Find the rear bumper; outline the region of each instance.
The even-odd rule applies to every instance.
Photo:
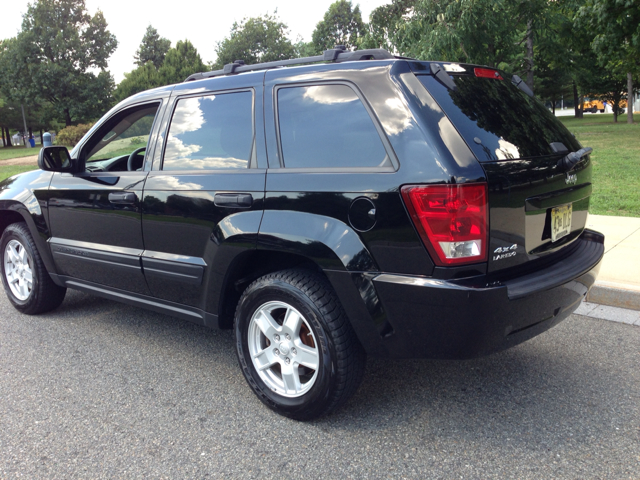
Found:
[[[595,281],[604,252],[604,236],[596,232],[586,230],[562,256],[554,256],[553,261],[527,272],[481,276],[468,279],[444,281],[430,278],[383,274],[373,278],[373,283],[382,305],[386,323],[382,327],[378,321],[377,335],[380,341],[366,349],[375,354],[400,358],[473,358],[509,348],[535,336],[554,326],[574,312]]]

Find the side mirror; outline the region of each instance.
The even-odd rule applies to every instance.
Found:
[[[46,171],[61,172],[73,172],[73,162],[67,148],[63,146],[48,146],[42,148],[39,153],[38,160],[38,164],[39,168]]]

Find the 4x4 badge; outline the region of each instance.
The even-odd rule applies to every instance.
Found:
[[[503,259],[512,257],[516,255],[516,252],[518,245],[514,244],[510,246],[501,247],[497,247],[494,251],[493,261],[501,260]]]
[[[567,173],[566,176],[565,183],[568,185],[573,185],[577,183],[577,175],[575,174],[571,174]]]

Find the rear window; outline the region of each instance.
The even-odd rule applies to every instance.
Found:
[[[511,83],[510,78],[503,74],[504,80],[489,78],[480,78],[473,75],[454,75],[456,90],[451,90],[442,84],[433,76],[419,75],[418,78],[436,100],[458,130],[480,162],[535,157],[555,154],[550,143],[561,142],[571,151],[576,151],[581,147],[571,133],[537,100],[528,96]]]

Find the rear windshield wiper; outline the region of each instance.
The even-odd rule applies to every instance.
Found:
[[[457,87],[454,81],[450,75],[446,72],[442,66],[436,63],[430,63],[431,72],[434,76],[437,79],[445,86],[451,90],[455,91]]]
[[[585,147],[575,152],[571,152],[561,159],[558,162],[557,166],[561,171],[566,172],[570,171],[583,157],[591,153],[593,149],[590,147]]]
[[[511,82],[517,87],[531,97],[535,97],[533,92],[528,86],[519,76],[514,74],[512,77]]]

